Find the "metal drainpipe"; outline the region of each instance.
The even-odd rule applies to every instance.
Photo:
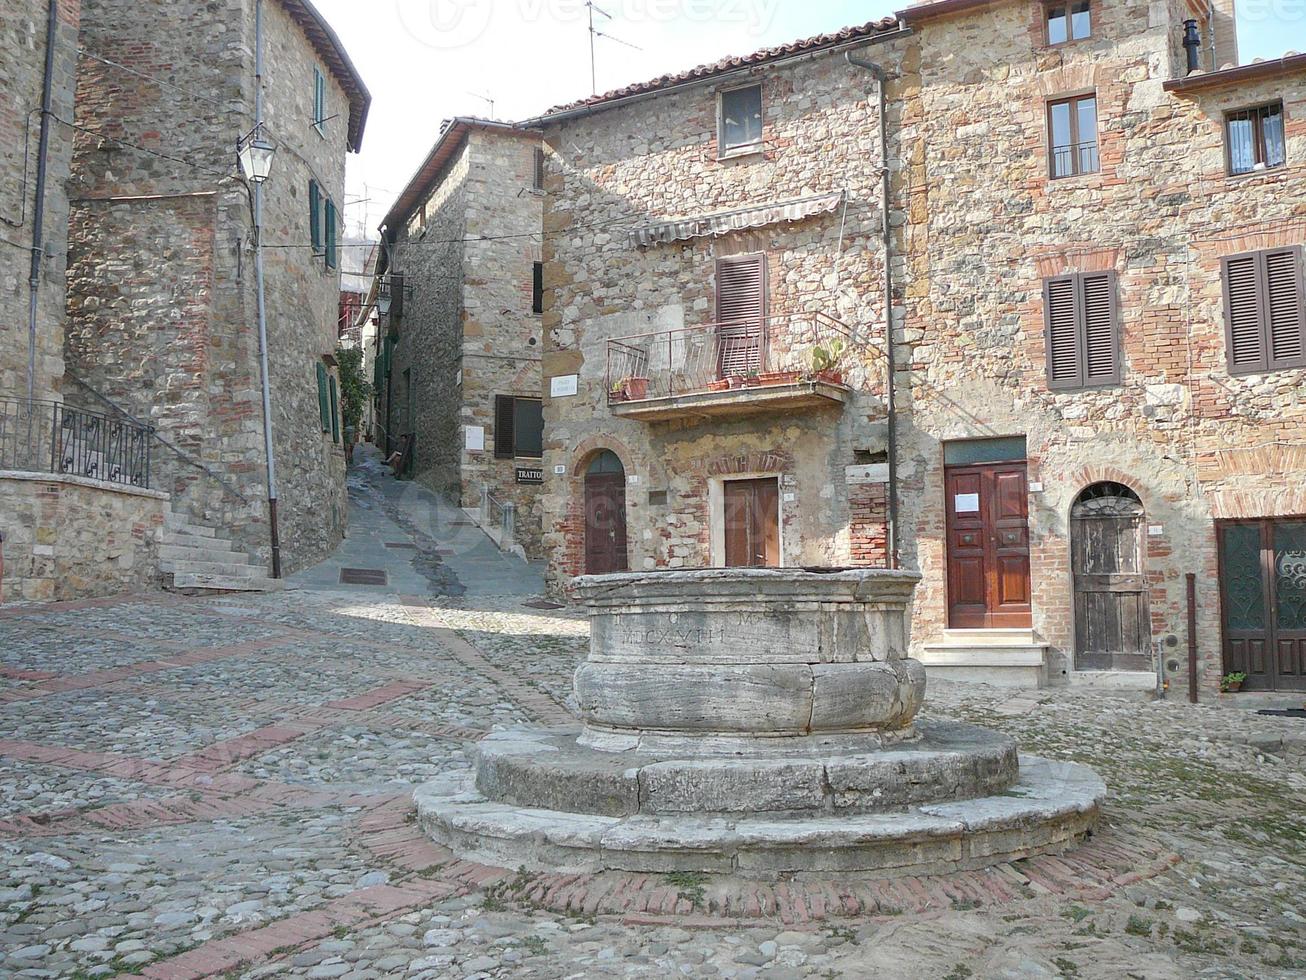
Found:
[[[860,57],[856,50],[844,54],[849,64],[869,71],[876,80],[879,91],[879,113],[882,172],[882,207],[884,270],[884,331],[886,346],[888,376],[886,402],[888,433],[888,512],[887,547],[890,568],[900,568],[900,515],[897,459],[898,455],[898,427],[896,409],[896,363],[893,324],[893,242],[890,222],[891,214],[887,94],[887,73],[879,64]]]
[[[28,355],[27,386],[29,404],[35,397],[36,351],[37,346],[38,300],[42,262],[45,250],[43,232],[50,132],[51,127],[55,46],[58,26],[58,0],[49,0],[41,112],[42,118],[38,152],[38,166],[36,179],[32,247],[29,283]]]
[[[255,262],[258,329],[265,448],[267,460],[267,492],[269,507],[272,571],[272,579],[281,579],[281,563],[278,516],[278,501],[275,456],[272,425],[267,329],[264,261],[262,243],[263,197],[261,183],[255,183],[253,188],[254,206]],[[255,105],[255,134],[259,134],[264,116],[263,76],[264,72],[264,33],[262,0],[256,0]]]

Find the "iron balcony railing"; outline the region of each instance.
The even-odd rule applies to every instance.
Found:
[[[1057,178],[1094,173],[1100,171],[1099,144],[1095,141],[1076,144],[1053,146],[1053,156],[1052,177]]]
[[[714,323],[616,339],[608,342],[607,380],[610,404],[729,389],[815,381],[847,386],[852,342],[852,331],[838,319],[820,312],[780,314],[753,321]]]
[[[12,470],[77,476],[144,489],[149,489],[153,428],[102,414],[72,408],[60,402],[5,398],[0,398],[0,470]]]

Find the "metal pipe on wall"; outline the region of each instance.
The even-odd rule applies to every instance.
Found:
[[[42,262],[45,254],[44,232],[43,232],[53,94],[54,54],[58,25],[58,0],[49,0],[41,112],[41,127],[39,141],[29,286],[28,359],[27,376],[27,395],[29,402],[35,398],[35,386],[39,288]]]
[[[281,579],[281,563],[278,518],[278,503],[275,454],[272,425],[267,330],[265,276],[262,242],[263,196],[261,182],[255,182],[253,188],[255,256],[258,332],[265,446],[267,461],[267,492],[269,508],[272,578]],[[260,133],[264,118],[263,76],[264,72],[264,41],[263,0],[256,0],[255,7],[255,136]]]
[[[888,435],[887,459],[888,467],[888,523],[886,539],[889,568],[900,568],[900,512],[897,459],[898,453],[898,431],[896,407],[896,361],[893,324],[893,247],[891,217],[887,89],[887,74],[881,65],[860,57],[857,51],[847,51],[845,57],[849,64],[869,71],[876,80],[879,92],[879,116],[882,181],[882,221],[884,265],[884,328],[887,364],[887,381],[886,404]]]

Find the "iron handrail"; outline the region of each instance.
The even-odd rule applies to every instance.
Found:
[[[0,469],[74,476],[143,489],[150,489],[151,448],[155,433],[152,427],[94,412],[73,408],[57,401],[0,397]]]

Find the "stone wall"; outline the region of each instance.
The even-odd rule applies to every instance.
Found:
[[[886,449],[883,403],[883,288],[877,87],[871,75],[827,51],[802,62],[754,74],[764,87],[764,150],[754,155],[718,160],[716,126],[718,89],[741,83],[705,84],[547,127],[546,280],[544,386],[547,394],[551,378],[579,375],[578,395],[546,399],[545,542],[551,558],[550,581],[560,585],[584,570],[583,474],[595,452],[613,449],[626,465],[629,557],[634,570],[693,567],[723,562],[719,513],[722,484],[728,478],[775,476],[781,480],[782,550],[787,565],[847,565],[853,561],[846,467]],[[719,421],[691,419],[655,424],[614,417],[608,410],[608,340],[712,324],[716,258],[761,252],[767,255],[771,313],[818,311],[840,319],[852,333],[851,400],[847,406]],[[845,192],[847,206],[794,223],[639,249],[628,244],[628,231],[649,221],[690,217],[832,192]],[[876,58],[899,58],[893,45],[880,45]]]
[[[169,508],[167,494],[128,488],[72,476],[54,477],[39,474],[0,472],[0,552],[4,578],[0,579],[0,602],[27,601],[58,601],[151,590],[162,585],[158,565],[158,534]]]
[[[28,0],[0,0],[0,134],[0,397],[27,397],[28,384],[30,251],[34,227],[36,182],[47,30],[47,3]],[[62,355],[68,210],[66,187],[72,153],[73,132],[66,124],[72,120],[81,0],[60,0],[52,108],[56,118],[50,124],[43,234],[46,250],[38,293],[34,398],[57,400],[63,369]]]
[[[77,106],[79,125],[118,140],[83,135],[77,140],[67,354],[70,372],[87,383],[65,385],[70,399],[102,411],[102,397],[154,426],[181,454],[158,447],[160,485],[174,494],[174,506],[199,522],[221,528],[243,549],[268,561],[269,545],[250,199],[234,174],[234,140],[253,126],[254,1],[232,0],[214,4],[104,1],[88,13],[83,42],[92,54],[104,54],[130,71],[83,56]],[[331,79],[325,137],[312,126],[315,50],[278,3],[265,3],[267,124],[278,150],[271,179],[264,185],[264,244],[274,443],[278,466],[283,571],[288,573],[326,557],[339,541],[346,523],[343,450],[320,425],[315,366],[335,349],[340,276],[309,248],[308,183],[312,177],[338,205],[342,202],[349,107],[343,90]],[[187,79],[184,88],[156,82],[178,74]]]
[[[482,486],[488,485],[496,498],[517,505],[517,540],[532,557],[541,555],[540,486],[516,483],[516,466],[538,466],[537,459],[497,459],[494,453],[495,403],[498,394],[540,398],[540,316],[532,312],[533,263],[540,260],[541,196],[533,188],[534,153],[538,135],[472,126],[421,204],[399,232],[394,249],[394,267],[415,290],[400,319],[389,387],[382,400],[390,407],[392,438],[411,430],[416,433],[415,479],[464,507],[479,507]],[[484,451],[467,450],[465,428],[478,427],[484,432]]]

